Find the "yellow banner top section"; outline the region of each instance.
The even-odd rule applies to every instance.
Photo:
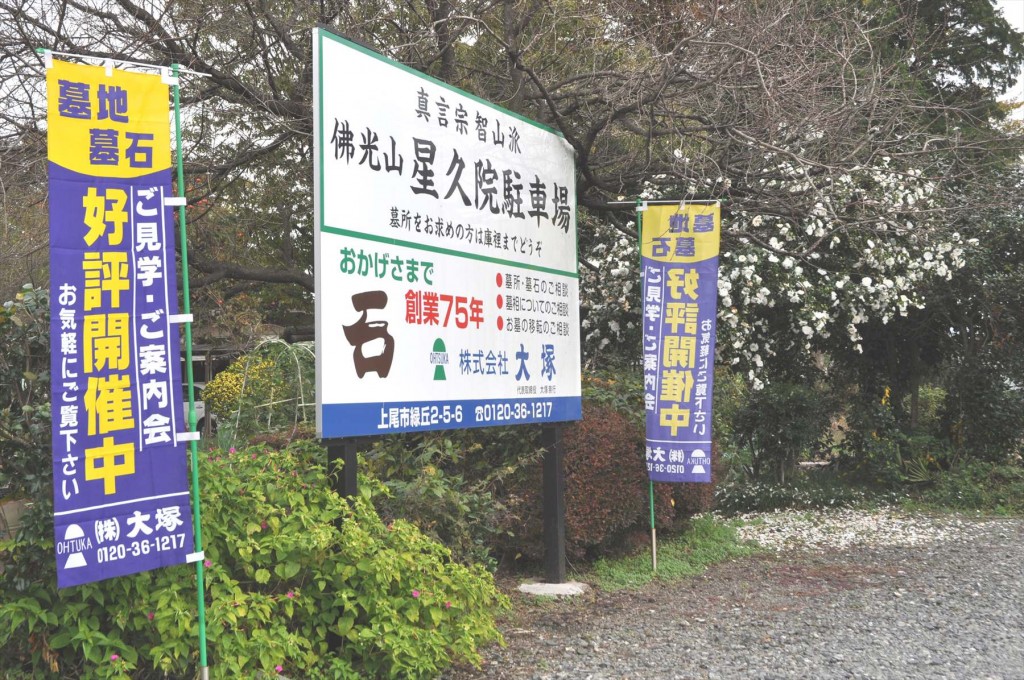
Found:
[[[701,205],[667,205],[649,206],[642,214],[642,255],[647,258],[663,262],[692,263],[710,259],[719,255],[720,239],[720,208],[718,204]]]
[[[47,72],[48,114],[48,159],[65,169],[92,176],[115,178],[132,178],[170,168],[169,89],[160,76],[113,69],[108,77],[105,67],[77,64],[55,60]]]

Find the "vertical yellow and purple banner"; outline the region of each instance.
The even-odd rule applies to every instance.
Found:
[[[170,160],[169,91],[161,76],[55,61],[47,71],[51,284],[51,364],[55,547],[59,588],[186,562],[193,545],[185,444],[187,426],[183,417],[179,336],[174,317],[178,310]]]
[[[718,261],[720,238],[720,210],[718,204],[708,205],[685,205],[650,206],[642,213],[643,343],[644,395],[646,419],[646,462],[650,480],[660,482],[711,482],[712,407],[716,320]]]

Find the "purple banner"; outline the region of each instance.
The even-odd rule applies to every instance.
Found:
[[[651,207],[643,214],[642,230],[643,326],[643,357],[646,424],[646,463],[650,480],[662,482],[711,482],[712,407],[716,320],[719,228],[718,206],[689,206],[682,209],[675,205]]]
[[[128,177],[111,177],[117,170],[88,174],[72,171],[52,161],[49,165],[51,278],[51,368],[55,546],[59,588],[186,562],[194,547],[185,445],[179,439],[188,429],[183,417],[179,334],[170,317],[177,312],[173,209],[164,202],[172,197],[169,167]],[[67,92],[71,83],[86,97],[117,89],[113,84],[90,87],[89,78],[98,74],[74,70],[76,81],[60,80],[60,92]],[[51,118],[51,158],[62,130]],[[135,92],[128,88],[116,96],[128,103]],[[105,158],[86,149],[82,155],[92,161]],[[164,85],[163,125],[166,130],[166,89]],[[133,118],[123,111],[131,137]],[[154,156],[142,153],[137,167]]]

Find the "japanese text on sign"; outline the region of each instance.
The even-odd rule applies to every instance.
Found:
[[[314,31],[316,188],[318,428],[324,438],[577,419],[581,416],[575,185],[572,148],[554,131],[396,64],[319,28]]]
[[[647,424],[646,460],[649,474],[653,481],[711,481],[711,414],[717,286],[717,267],[719,219],[717,206],[690,206],[683,210],[675,206],[648,207],[642,214],[643,340],[644,399]]]
[[[51,281],[57,304],[50,328],[55,341],[51,355],[52,382],[55,543],[60,588],[183,562],[193,542],[184,450],[177,438],[183,430],[178,334],[170,319],[177,307],[174,255],[173,218],[164,201],[171,196],[167,87],[157,76],[56,62],[47,74],[49,126]]]

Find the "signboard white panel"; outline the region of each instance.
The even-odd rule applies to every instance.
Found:
[[[573,420],[581,418],[575,179],[572,149],[561,136],[547,128],[396,63],[321,29],[314,29],[316,273],[318,432],[324,439],[411,431]]]

